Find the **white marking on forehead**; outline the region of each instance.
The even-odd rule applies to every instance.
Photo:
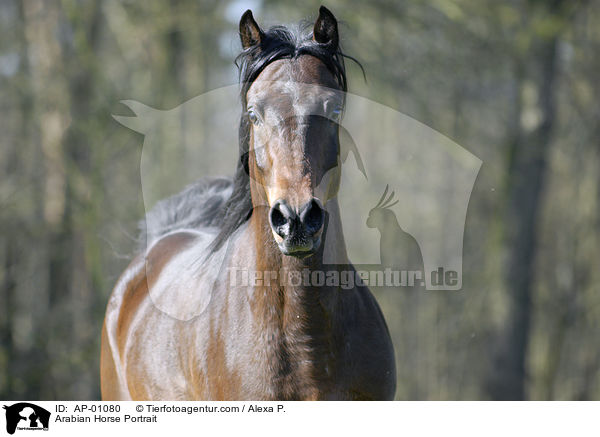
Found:
[[[272,134],[282,136],[286,130],[294,138],[300,138],[305,135],[308,127],[304,120],[307,116],[314,115],[326,116],[325,107],[325,101],[338,101],[343,105],[343,99],[340,91],[316,84],[310,84],[299,82],[295,77],[293,65],[288,64],[278,69],[276,75],[278,79],[261,81],[264,85],[257,90],[250,90],[249,97],[249,104],[256,104],[264,110],[265,123],[273,128]]]
[[[303,94],[306,98],[306,94],[301,92],[301,87],[296,80],[290,77],[288,81],[285,83],[284,87],[290,95],[291,100],[292,112],[290,116],[294,117],[293,128],[292,135],[302,137],[305,132],[304,132],[306,128],[303,123],[299,123],[300,119],[306,111],[305,110],[306,102],[302,100]]]

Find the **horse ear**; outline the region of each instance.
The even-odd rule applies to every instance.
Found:
[[[239,25],[239,30],[242,46],[245,49],[259,44],[264,36],[264,32],[262,30],[255,21],[251,10],[248,9],[241,18]]]
[[[322,5],[319,10],[319,15],[315,23],[313,33],[313,38],[317,43],[329,46],[330,50],[337,50],[339,41],[337,21],[332,12]]]

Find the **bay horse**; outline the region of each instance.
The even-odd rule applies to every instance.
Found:
[[[234,178],[204,179],[179,194],[160,203],[146,215],[148,247],[136,256],[120,277],[108,302],[102,334],[101,359],[101,388],[103,400],[392,400],[395,394],[396,375],[393,346],[384,317],[373,295],[360,281],[347,290],[338,284],[280,280],[267,281],[267,274],[251,284],[238,284],[223,273],[232,267],[250,272],[294,273],[347,272],[356,272],[347,257],[337,199],[341,176],[339,125],[347,84],[336,19],[323,5],[312,29],[293,31],[280,25],[263,31],[249,10],[243,14],[239,26],[243,51],[239,57],[242,108],[239,160]],[[174,317],[155,303],[157,295],[182,317]],[[326,264],[325,258],[337,260],[335,264]]]

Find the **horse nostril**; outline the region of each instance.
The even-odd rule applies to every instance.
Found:
[[[273,208],[271,211],[271,224],[275,227],[284,226],[287,222],[287,221],[280,210],[277,208]]]
[[[281,201],[276,201],[270,210],[269,219],[272,228],[280,237],[285,238],[289,232],[289,208],[286,208]]]
[[[309,202],[302,208],[300,216],[301,221],[304,225],[306,229],[307,233],[312,234],[310,235],[317,233],[321,228],[323,224],[324,220],[324,212],[322,207],[320,203],[317,199],[313,199]]]

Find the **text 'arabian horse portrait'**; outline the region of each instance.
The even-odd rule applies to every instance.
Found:
[[[395,393],[396,377],[393,348],[385,320],[369,289],[359,284],[344,290],[334,281],[305,281],[298,278],[333,277],[355,271],[347,258],[337,197],[344,151],[340,152],[339,123],[344,107],[347,84],[336,19],[328,9],[322,7],[312,30],[297,32],[278,26],[263,32],[249,10],[241,17],[240,30],[243,51],[239,58],[242,87],[242,114],[239,132],[239,160],[234,178],[203,179],[179,194],[160,202],[147,216],[147,247],[132,261],[116,285],[108,305],[102,337],[101,378],[103,399],[317,400],[392,399]],[[244,272],[246,279],[237,281],[231,272]]]

